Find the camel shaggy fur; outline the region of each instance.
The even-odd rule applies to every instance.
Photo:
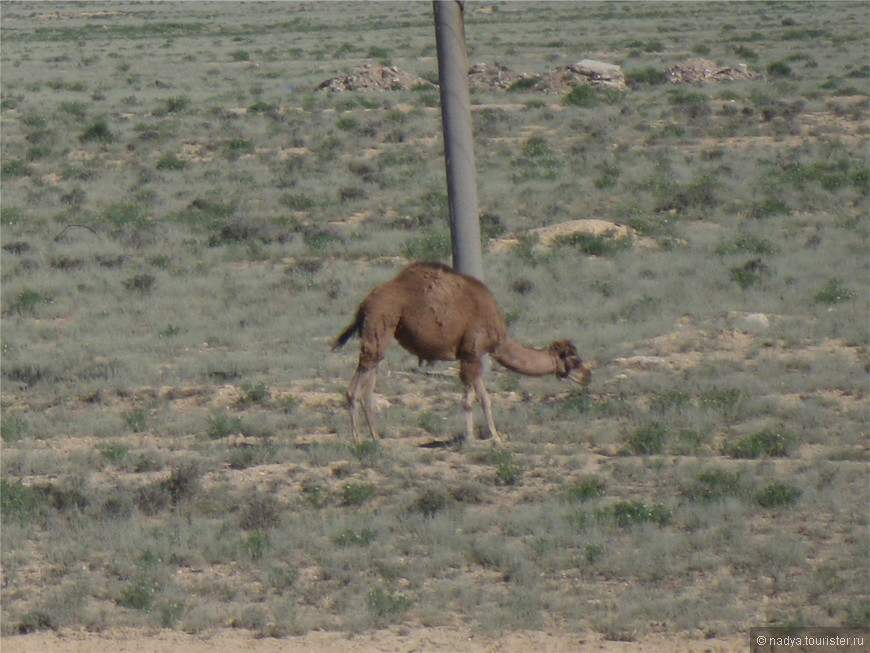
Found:
[[[372,290],[359,306],[354,321],[334,340],[333,351],[344,345],[354,336],[360,336],[361,346],[358,364],[347,393],[353,437],[358,444],[361,440],[358,416],[360,399],[373,440],[379,438],[375,424],[373,395],[377,369],[393,339],[422,361],[460,360],[460,376],[464,389],[462,402],[465,415],[465,440],[469,439],[473,430],[473,392],[480,401],[491,438],[497,446],[503,444],[493,420],[490,397],[483,383],[484,357],[488,354],[507,369],[526,375],[539,376],[553,374],[585,386],[592,375],[580,358],[574,345],[569,340],[561,340],[541,349],[527,347],[514,340],[507,332],[505,319],[492,294],[482,282],[437,263],[417,262],[407,267],[394,279]]]

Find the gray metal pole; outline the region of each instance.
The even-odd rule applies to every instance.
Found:
[[[467,74],[468,70],[463,15],[464,3],[457,0],[433,0],[438,61],[443,134],[451,229],[453,264],[456,270],[482,280],[483,272],[475,172],[473,140]]]

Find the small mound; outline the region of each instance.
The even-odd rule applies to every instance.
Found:
[[[625,90],[626,84],[624,76],[619,66],[588,59],[584,59],[576,63],[561,67],[542,75],[514,71],[501,64],[477,63],[468,70],[470,89],[482,91],[508,91],[520,86],[528,91],[563,95],[569,93],[577,86],[589,86]]]
[[[633,236],[633,231],[627,226],[603,220],[593,219],[580,219],[535,229],[529,232],[536,235],[541,246],[545,248],[551,247],[558,239],[581,233],[593,236],[613,238],[615,240],[619,240]]]
[[[641,237],[632,229],[625,225],[604,220],[594,219],[578,219],[544,227],[533,229],[518,235],[512,235],[492,240],[489,247],[490,252],[503,252],[508,251],[521,244],[524,238],[532,236],[534,244],[534,249],[538,251],[545,251],[559,245],[560,241],[568,239],[576,234],[583,234],[616,242],[624,241],[629,238],[634,246],[645,248],[655,247],[655,241]]]
[[[574,64],[558,68],[544,76],[531,90],[553,94],[568,94],[577,86],[589,86],[622,90],[626,90],[626,81],[620,66],[588,59],[584,59]]]
[[[700,58],[691,58],[679,64],[668,70],[668,75],[671,83],[696,83],[700,82],[707,83],[714,82],[747,80],[757,78],[758,74],[749,70],[746,64],[739,64],[735,67],[723,66],[713,61]]]
[[[337,77],[324,81],[315,88],[319,91],[323,90],[334,92],[357,91],[379,91],[408,90],[423,86],[434,86],[425,79],[394,66],[379,66],[365,65],[350,75]]]

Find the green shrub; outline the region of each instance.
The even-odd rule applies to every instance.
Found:
[[[358,128],[360,123],[357,119],[350,115],[346,115],[339,118],[335,125],[339,128],[344,131],[352,131]]]
[[[123,587],[117,599],[117,603],[123,607],[135,610],[148,611],[153,607],[156,598],[161,589],[161,583],[150,575],[142,574],[128,581]]]
[[[661,504],[649,505],[640,501],[621,501],[614,504],[597,512],[598,521],[611,522],[620,527],[625,528],[640,524],[651,523],[660,526],[664,526],[671,522],[671,511]]]
[[[33,313],[39,306],[52,303],[55,299],[51,296],[28,288],[24,288],[13,299],[8,306],[8,310],[19,314],[26,313]]]
[[[645,68],[626,73],[626,77],[629,82],[635,85],[643,84],[651,86],[665,84],[668,80],[668,75],[667,71],[663,71],[652,67],[645,67]]]
[[[33,167],[27,162],[20,159],[9,159],[0,165],[0,177],[4,178],[28,176],[33,173]]]
[[[681,212],[688,211],[703,211],[716,207],[719,202],[717,191],[720,182],[714,175],[703,173],[686,184],[665,184],[662,188],[663,197],[656,206],[656,211],[660,213],[671,211]]]
[[[501,485],[512,486],[521,484],[524,471],[522,465],[515,460],[513,455],[509,450],[497,448],[494,448],[485,454],[484,459],[488,462],[496,466],[495,480],[496,484]]]
[[[821,304],[832,305],[849,301],[854,298],[854,294],[845,284],[841,279],[831,278],[823,289],[814,295],[814,302]]]
[[[769,64],[766,69],[768,74],[772,77],[790,77],[793,75],[791,68],[785,60],[780,60]]]
[[[413,512],[419,512],[425,516],[430,518],[442,511],[448,506],[449,500],[447,493],[439,488],[427,488],[420,492],[410,508]]]
[[[374,440],[366,440],[358,444],[354,444],[351,448],[351,454],[360,461],[367,464],[371,464],[383,455],[383,450],[379,442]]]
[[[166,170],[170,171],[175,170],[184,170],[188,165],[187,161],[180,159],[173,153],[165,153],[158,161],[156,165],[156,169],[161,171]]]
[[[721,256],[745,253],[758,255],[771,254],[776,253],[776,248],[769,240],[750,234],[745,234],[738,237],[731,243],[725,243],[718,246],[715,251],[717,255]]]
[[[796,502],[802,494],[802,491],[798,488],[778,482],[772,482],[757,492],[754,496],[756,503],[763,508],[772,508],[785,506]]]
[[[739,475],[718,469],[714,469],[700,473],[693,482],[682,493],[692,501],[709,502],[720,501],[728,497],[737,496],[742,493],[742,487]]]
[[[629,452],[636,455],[650,455],[659,454],[663,452],[670,436],[670,432],[667,427],[659,423],[653,422],[637,429],[628,435],[625,440],[626,447]]]
[[[557,246],[566,246],[576,249],[582,253],[591,256],[612,256],[619,252],[631,247],[631,239],[626,237],[621,239],[610,234],[593,234],[581,232],[576,232],[572,234],[557,237],[553,243]]]
[[[767,276],[769,269],[767,265],[763,262],[761,258],[756,258],[746,262],[742,265],[731,268],[729,275],[730,280],[739,285],[741,289],[746,290],[758,284]]]
[[[380,589],[376,589],[368,594],[368,604],[369,608],[379,623],[383,623],[391,621],[401,616],[411,607],[412,603],[405,595],[387,593]]]
[[[362,505],[374,496],[377,490],[374,485],[363,483],[348,483],[343,486],[341,505],[351,507],[358,507]]]
[[[691,402],[692,396],[685,392],[677,390],[655,394],[650,401],[650,409],[652,413],[663,414],[671,410],[678,410],[687,407]]]
[[[156,608],[159,618],[158,620],[161,627],[166,628],[174,628],[184,613],[186,608],[186,603],[182,600],[167,600],[159,603]]]
[[[127,457],[129,453],[129,448],[121,442],[113,441],[105,443],[99,447],[99,452],[109,463],[117,465],[122,463]]]
[[[315,254],[324,254],[334,247],[344,244],[342,238],[326,229],[318,228],[308,228],[303,233],[303,240],[310,251]]]
[[[745,393],[741,390],[734,388],[725,388],[706,391],[700,394],[699,399],[700,406],[704,409],[715,410],[724,413],[732,411],[742,402],[745,397]]]
[[[128,428],[135,432],[141,432],[147,429],[149,418],[149,413],[147,410],[139,409],[133,409],[122,413],[122,416]]]
[[[760,203],[755,204],[750,208],[749,215],[754,218],[765,218],[776,215],[788,214],[793,210],[788,204],[781,200],[773,198],[769,198]]]
[[[114,204],[110,204],[102,211],[102,218],[116,229],[121,230],[130,227],[141,227],[148,224],[147,213],[140,205],[128,203],[118,203]]]
[[[271,391],[262,381],[256,384],[252,384],[247,382],[243,382],[240,387],[240,394],[239,403],[243,405],[256,404],[261,404],[271,399]]]
[[[95,142],[107,144],[115,141],[115,137],[105,120],[99,119],[92,122],[79,137],[79,140],[84,143],[91,142]]]
[[[563,104],[570,106],[576,106],[591,107],[598,103],[598,96],[594,88],[590,86],[580,85],[574,87],[563,99]]]
[[[866,168],[859,169],[852,174],[851,181],[852,184],[858,192],[864,195],[870,194],[870,169]]]
[[[166,99],[162,113],[167,114],[181,113],[185,111],[189,108],[191,102],[190,98],[183,96],[177,96]]]
[[[377,538],[377,532],[371,528],[365,527],[358,531],[348,528],[333,536],[331,540],[334,544],[341,547],[360,546],[366,546],[372,543]]]
[[[39,489],[29,486],[23,485],[20,481],[13,483],[4,478],[0,478],[0,516],[4,522],[14,521],[23,526],[44,520],[48,514],[51,504],[49,495]]]
[[[581,503],[602,497],[606,494],[605,484],[602,480],[595,478],[591,478],[579,481],[566,488],[564,492],[565,499],[570,503]]]
[[[788,456],[797,439],[791,434],[771,429],[766,429],[755,434],[744,437],[737,441],[726,446],[724,450],[725,455],[737,458],[752,459],[764,456],[771,457],[783,457]]]
[[[254,530],[246,535],[243,539],[240,546],[241,552],[248,558],[253,561],[261,560],[272,546],[270,536],[261,530]]]
[[[254,151],[254,144],[248,140],[243,138],[232,138],[234,139],[229,139],[224,142],[224,150],[227,156],[231,158],[234,158],[243,154],[246,154]]]
[[[242,418],[233,416],[225,412],[220,412],[209,417],[207,433],[209,438],[214,439],[220,439],[228,436],[237,434],[243,432]]]
[[[326,507],[330,501],[328,493],[323,486],[316,482],[311,480],[304,480],[301,486],[301,494],[304,502],[314,508],[318,509]]]
[[[173,338],[177,336],[181,333],[181,328],[178,326],[171,323],[158,333],[158,337],[162,339],[166,339]]]
[[[592,565],[596,563],[603,558],[606,553],[606,548],[604,545],[596,544],[587,544],[583,550],[583,558],[587,564]]]
[[[77,119],[81,120],[84,119],[87,114],[88,104],[77,101],[65,101],[58,104],[58,109],[62,112],[70,115]]]
[[[273,496],[269,495],[253,497],[244,504],[239,512],[239,526],[246,531],[265,531],[279,525],[281,520],[282,506]]]
[[[29,424],[26,419],[14,413],[10,414],[8,411],[4,411],[0,420],[0,437],[4,442],[9,443],[17,442],[26,437],[30,429]]]
[[[312,209],[316,206],[315,200],[306,194],[298,193],[294,194],[285,194],[279,201],[293,211],[308,211]]]
[[[512,161],[512,166],[517,170],[513,177],[515,181],[544,180],[551,180],[556,178],[558,171],[564,167],[564,161],[556,153],[545,138],[539,135],[532,135],[524,143],[520,156]]]
[[[123,284],[126,290],[133,292],[144,294],[150,293],[155,288],[156,279],[153,275],[146,273],[142,273],[124,280]]]

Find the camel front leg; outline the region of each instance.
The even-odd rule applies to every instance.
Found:
[[[481,404],[487,423],[489,434],[495,445],[499,446],[503,444],[501,437],[495,426],[492,411],[490,398],[483,382],[483,362],[481,358],[470,358],[461,360],[460,367],[460,377],[464,387],[463,404],[466,425],[465,432],[466,442],[470,439],[473,432],[473,416],[472,412],[473,402],[472,391],[476,394]]]
[[[361,444],[361,435],[359,425],[358,412],[360,397],[362,400],[362,405],[372,438],[375,440],[379,439],[374,419],[374,397],[373,397],[377,368],[363,369],[358,367],[352,379],[348,392],[348,407],[350,414],[352,433],[356,444]]]

